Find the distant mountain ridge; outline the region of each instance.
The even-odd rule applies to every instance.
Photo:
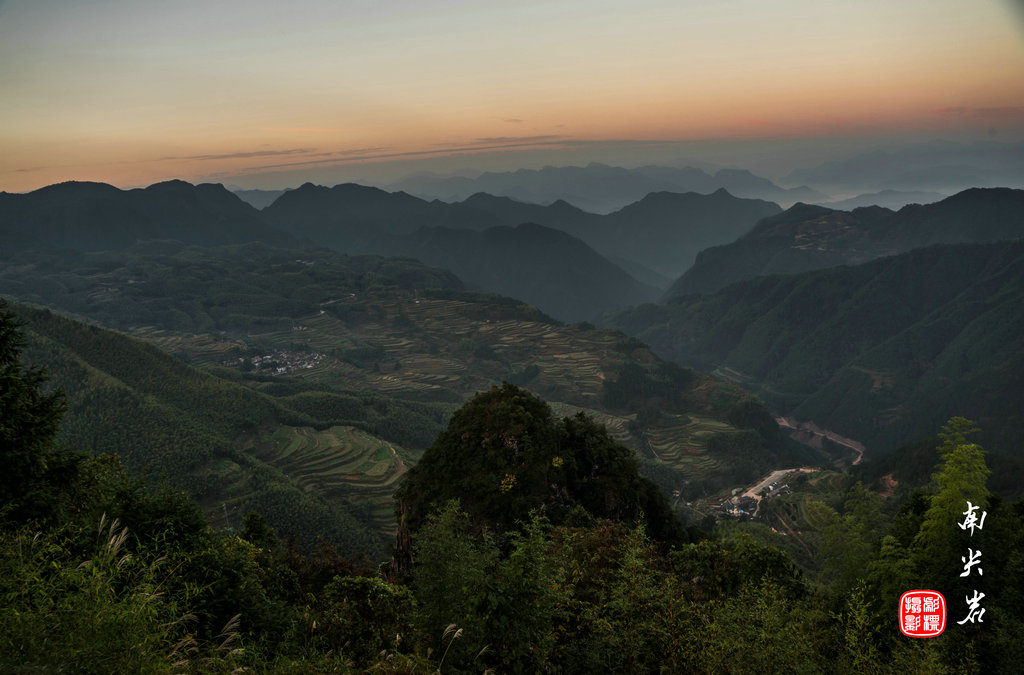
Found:
[[[523,300],[564,321],[588,320],[607,310],[653,300],[660,291],[635,280],[619,267],[602,257],[583,241],[563,231],[541,225],[515,222],[546,208],[523,205],[519,208],[488,210],[476,207],[489,198],[479,196],[467,206],[424,201],[403,193],[390,193],[374,188],[349,184],[327,188],[308,184],[286,194],[265,210],[268,219],[296,235],[347,253],[408,256],[451,271],[470,286]],[[588,222],[594,217],[570,207],[569,217]]]
[[[729,244],[706,249],[699,254],[695,263],[666,293],[665,298],[697,293],[712,293],[734,282],[769,274],[792,274],[844,264],[859,264],[872,259],[938,243],[978,243],[1024,237],[1024,191],[1005,188],[974,188],[929,205],[908,205],[896,212],[879,207],[858,208],[848,212],[799,203],[783,213],[762,220],[749,233]]]
[[[25,194],[0,194],[0,242],[9,250],[42,247],[54,247],[91,251],[126,247],[141,240],[170,239],[197,245],[223,245],[260,241],[275,245],[295,245],[294,239],[266,222],[258,211],[218,184],[192,185],[183,181],[174,180],[155,184],[143,189],[122,190],[104,183],[70,182],[53,185]]]
[[[548,166],[538,170],[521,170],[499,173],[488,172],[475,177],[415,175],[392,184],[388,188],[452,202],[462,200],[479,192],[545,205],[562,199],[584,210],[599,213],[609,213],[641,199],[653,192],[693,192],[709,194],[723,188],[738,197],[770,200],[788,205],[800,201],[827,201],[826,195],[805,187],[786,189],[743,169],[722,169],[712,175],[700,169],[691,167],[679,168],[659,166],[647,166],[631,169],[592,163],[584,167],[558,167]]]
[[[601,312],[654,299],[658,291],[635,280],[580,241],[560,231],[512,229],[500,235],[474,236],[474,228],[496,227],[502,220],[472,207],[424,201],[412,196],[354,184],[325,188],[309,184],[283,194],[265,213],[256,210],[220,185],[168,181],[144,189],[124,190],[102,183],[64,183],[26,194],[0,195],[0,242],[4,254],[46,250],[87,252],[128,250],[141,242],[176,241],[192,246],[213,246],[261,243],[297,250],[313,245],[324,245],[352,254],[416,255],[466,275],[471,285],[486,291],[509,294],[554,312],[563,320],[591,319]],[[455,228],[442,237],[415,240],[412,235],[426,226]],[[548,289],[538,279],[550,281]]]
[[[861,207],[878,206],[893,210],[897,210],[909,204],[927,204],[942,200],[949,195],[936,192],[917,191],[882,190],[877,192],[861,194],[847,199],[829,202],[819,202],[818,205],[833,209],[844,210],[850,210]]]
[[[262,212],[269,221],[300,236],[321,237],[331,232],[340,233],[342,227],[345,234],[364,231],[369,234],[395,234],[406,233],[422,226],[446,225],[446,205],[439,202],[428,202],[402,192],[388,192],[378,188],[349,183],[327,187],[306,183],[298,188],[283,194]]]
[[[66,250],[86,252],[125,249],[146,241],[178,241],[186,245],[215,246],[260,242],[292,249],[321,245],[349,254],[412,255],[461,274],[471,286],[525,300],[566,321],[594,319],[598,314],[653,299],[657,293],[651,285],[636,280],[623,266],[645,279],[662,284],[690,266],[699,249],[734,240],[763,217],[780,211],[775,203],[736,198],[723,189],[710,194],[658,192],[607,216],[588,213],[561,201],[545,207],[479,193],[455,205],[355,184],[342,184],[330,188],[309,184],[285,192],[263,211],[258,211],[220,185],[168,181],[143,189],[123,190],[101,183],[64,183],[22,195],[0,195],[0,243],[5,251]],[[446,232],[424,233],[423,228],[444,228]],[[482,237],[474,233],[505,227]],[[520,229],[527,222],[540,227]]]
[[[329,188],[307,184],[283,195],[263,212],[268,221],[295,235],[351,253],[381,252],[378,236],[410,234],[420,227],[442,227],[481,230],[500,225],[513,226],[530,222],[561,230],[583,240],[602,255],[619,257],[651,269],[658,275],[674,278],[690,266],[698,251],[708,246],[733,241],[762,218],[781,211],[775,203],[734,197],[723,189],[708,195],[696,194],[658,193],[646,195],[643,199],[607,216],[589,213],[561,200],[543,207],[481,192],[471,195],[465,201],[451,204],[436,200],[428,202],[403,192],[391,193],[375,188],[346,184]]]
[[[1001,143],[989,141],[968,144],[945,141],[928,142],[862,153],[848,158],[824,163],[814,167],[794,170],[784,180],[791,184],[804,184],[825,190],[856,191],[897,190],[906,191],[932,191],[950,194],[972,187],[989,187],[1006,186],[1014,188],[1024,188],[1024,141],[1013,143]]]

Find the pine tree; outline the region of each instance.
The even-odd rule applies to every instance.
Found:
[[[0,299],[0,468],[0,492],[6,517],[19,519],[46,517],[54,507],[54,497],[48,487],[57,476],[68,471],[68,454],[57,452],[54,441],[65,406],[63,394],[58,391],[47,393],[43,389],[48,377],[41,368],[24,366],[20,358],[26,342],[20,330],[22,325],[4,300]]]

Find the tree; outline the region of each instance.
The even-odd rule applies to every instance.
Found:
[[[396,493],[401,524],[414,533],[429,513],[451,499],[456,499],[477,527],[485,527],[498,536],[521,528],[534,510],[543,507],[552,524],[561,524],[575,506],[581,505],[594,516],[623,521],[645,520],[650,535],[662,541],[682,539],[684,533],[655,484],[637,474],[637,461],[632,451],[611,439],[604,427],[581,415],[556,421],[547,403],[529,392],[508,383],[477,395],[453,415],[449,424],[406,477]]]
[[[913,543],[913,557],[924,577],[937,588],[945,588],[950,578],[959,578],[960,568],[958,561],[970,542],[967,536],[957,525],[969,501],[980,513],[988,507],[989,493],[985,485],[990,472],[986,464],[983,450],[978,444],[967,443],[966,436],[978,430],[974,423],[961,417],[954,417],[944,427],[940,437],[939,453],[942,461],[932,479],[935,491]]]
[[[56,505],[55,497],[48,488],[53,482],[64,481],[74,470],[74,458],[57,450],[54,442],[65,407],[63,394],[58,391],[47,393],[43,389],[48,376],[41,368],[24,365],[20,360],[26,342],[19,328],[23,325],[7,307],[7,303],[0,298],[0,467],[0,490],[11,518],[40,518],[51,514]]]
[[[882,499],[867,489],[858,481],[848,492],[844,506],[844,514],[840,517],[825,504],[816,507],[821,514],[827,517],[827,524],[822,529],[820,553],[823,560],[823,572],[826,578],[837,584],[842,594],[852,589],[864,572],[865,567],[877,554],[886,520],[882,512]]]

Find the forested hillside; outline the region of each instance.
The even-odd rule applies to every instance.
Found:
[[[519,299],[536,306],[548,315],[567,321],[580,321],[592,319],[610,308],[620,308],[651,301],[659,295],[658,289],[640,283],[622,269],[598,254],[582,241],[564,232],[535,224],[525,224],[515,227],[501,226],[478,231],[443,228],[422,228],[408,235],[379,240],[378,252],[410,257],[451,271],[470,288],[483,289]]]
[[[924,205],[908,205],[895,212],[875,206],[843,211],[799,203],[783,213],[763,220],[748,233],[731,243],[702,251],[692,268],[676,281],[666,294],[666,300],[682,295],[712,293],[738,281],[769,274],[792,274],[844,264],[859,264],[873,259],[940,243],[980,243],[1014,239],[1024,236],[1024,190],[991,188],[967,190],[935,203]]]
[[[482,211],[508,225],[531,222],[562,230],[584,240],[602,254],[628,264],[640,265],[672,278],[677,277],[692,265],[697,254],[705,248],[728,243],[747,233],[760,219],[778,214],[780,210],[776,204],[762,200],[737,198],[722,188],[709,194],[663,192],[652,192],[604,216],[586,213],[564,201],[558,201],[544,207],[486,194],[475,194],[455,206]]]
[[[0,293],[86,317],[120,329],[154,326],[185,332],[257,332],[291,328],[294,318],[319,312],[322,306],[331,306],[375,289],[402,288],[409,291],[428,288],[461,288],[461,282],[450,273],[406,259],[344,256],[326,249],[305,250],[272,247],[261,243],[222,247],[189,246],[177,241],[152,241],[133,245],[121,250],[87,253],[74,252],[27,252],[0,262]]]
[[[611,318],[611,324],[648,342],[659,354],[692,367],[711,370],[753,389],[776,409],[861,440],[872,450],[883,451],[926,436],[929,429],[959,411],[983,422],[985,446],[1018,457],[1024,440],[1018,423],[1024,413],[1024,353],[1021,349],[1024,290],[1024,243],[1007,243],[930,247],[852,267],[841,267],[789,276],[769,276],[734,284],[712,295],[679,297],[666,304],[642,306]]]
[[[66,394],[67,410],[57,438],[64,445],[95,456],[113,453],[134,475],[148,475],[153,480],[161,478],[186,491],[205,506],[218,527],[238,526],[246,512],[258,511],[283,532],[293,534],[303,546],[313,546],[319,539],[345,545],[350,552],[379,557],[390,543],[389,533],[374,527],[366,497],[350,490],[347,495],[310,491],[287,474],[285,466],[253,450],[270,441],[276,429],[324,426],[324,420],[294,409],[269,396],[191,368],[149,344],[115,332],[90,327],[43,310],[16,307],[19,317],[26,322],[27,361],[45,365],[54,385]]]

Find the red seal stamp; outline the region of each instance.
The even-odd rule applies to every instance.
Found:
[[[939,636],[943,631],[946,624],[946,603],[942,594],[936,591],[928,590],[916,590],[906,592],[901,596],[899,604],[899,624],[901,632],[906,636],[921,638]]]

